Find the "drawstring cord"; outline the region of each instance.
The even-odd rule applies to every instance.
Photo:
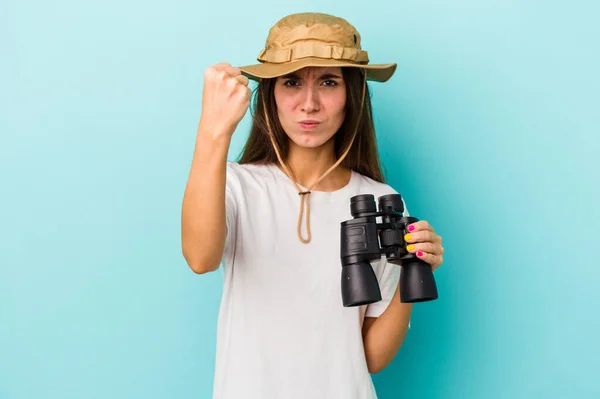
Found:
[[[300,197],[300,207],[297,228],[297,235],[301,242],[306,243],[310,242],[311,238],[310,225],[310,198],[311,190],[324,178],[341,163],[348,153],[351,148],[356,136],[361,120],[366,90],[367,73],[363,69],[364,73],[363,88],[358,121],[351,140],[348,146],[342,155],[333,166],[332,166],[324,173],[305,191],[303,191],[281,157],[279,150],[272,133],[266,108],[265,100],[263,94],[263,109],[269,137],[274,148],[279,162],[285,173],[295,185]],[[306,205],[306,222],[307,238],[303,238],[301,231],[302,219]]]

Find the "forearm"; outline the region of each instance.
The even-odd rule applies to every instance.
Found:
[[[370,373],[377,373],[387,366],[393,359],[400,348],[406,335],[412,311],[413,303],[400,303],[399,284],[391,301],[386,310],[381,315],[365,328],[363,342],[368,365]]]
[[[225,189],[227,154],[229,147],[229,137],[223,136],[215,138],[205,132],[199,131],[197,137],[191,168],[183,199],[181,220],[182,248],[183,254],[190,268],[197,273],[202,273],[214,270],[218,267],[223,252],[226,233],[225,206]]]

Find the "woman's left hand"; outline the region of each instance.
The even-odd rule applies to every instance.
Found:
[[[426,220],[420,220],[411,224],[406,228],[410,231],[404,238],[407,243],[407,249],[410,253],[414,253],[421,259],[429,264],[434,272],[443,262],[443,257],[444,249],[442,245],[442,237],[436,234],[432,226]]]

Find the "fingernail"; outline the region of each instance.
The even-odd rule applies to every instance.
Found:
[[[409,231],[413,231],[415,227],[413,225],[409,225],[408,228]]]
[[[422,256],[423,254],[423,252],[419,251],[417,252],[417,256]]]
[[[411,234],[406,234],[404,237],[405,241],[407,241],[411,240],[412,236]]]
[[[410,251],[414,249],[414,245],[409,245],[405,248],[409,251]]]

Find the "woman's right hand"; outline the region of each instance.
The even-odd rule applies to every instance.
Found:
[[[227,63],[220,63],[207,68],[204,75],[204,82],[202,100],[202,112],[198,130],[210,135],[214,138],[218,138],[224,136],[231,136],[239,123],[244,116],[250,104],[251,91],[248,85],[248,78],[242,75],[240,69],[232,66]]]

